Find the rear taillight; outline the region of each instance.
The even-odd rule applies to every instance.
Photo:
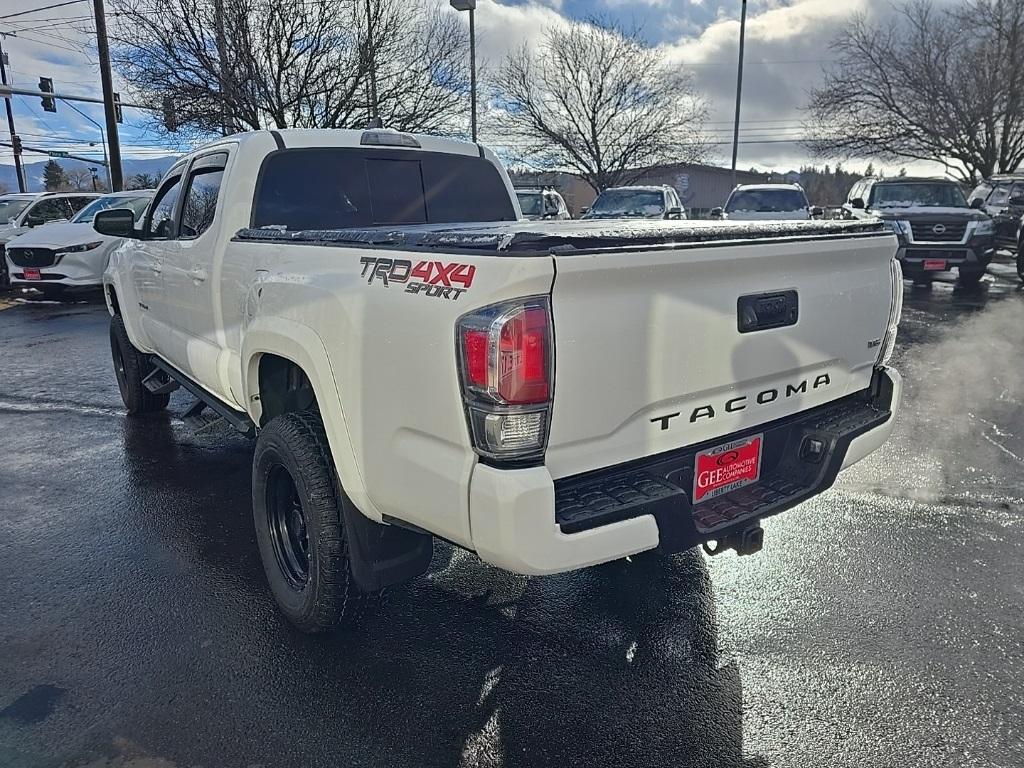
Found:
[[[885,365],[891,357],[894,350],[899,322],[901,318],[903,299],[903,277],[901,263],[894,258],[891,262],[891,287],[892,291],[889,317],[885,333],[881,345],[877,365]]]
[[[546,296],[517,300],[489,306],[462,317],[457,323],[457,342],[461,384],[474,446],[480,454],[491,458],[518,461],[542,457],[547,437],[552,389],[553,354],[550,307]]]

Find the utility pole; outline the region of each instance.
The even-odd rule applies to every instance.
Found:
[[[4,98],[8,124],[11,137],[11,142],[14,146],[14,157],[17,180],[18,178],[19,191],[23,193],[28,191],[24,168],[22,164],[20,143],[15,141],[16,133],[15,125],[12,107],[10,98]],[[5,57],[6,55],[2,48],[3,35],[0,35],[0,80],[4,86],[8,85],[7,79]]]
[[[732,187],[736,186],[737,176],[736,172],[738,148],[738,140],[740,117],[743,68],[745,32],[745,24],[747,8],[747,0],[742,0],[741,21],[740,28],[739,49],[735,115],[732,158],[731,168],[732,174]]]
[[[107,140],[109,147],[109,164],[108,171],[112,192],[123,190],[123,177],[120,147],[114,100],[111,68],[103,0],[93,0],[97,38],[97,46],[103,95]]]

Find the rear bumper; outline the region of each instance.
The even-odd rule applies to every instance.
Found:
[[[470,517],[474,549],[484,561],[514,572],[538,575],[572,570],[657,548],[665,552],[680,551],[708,541],[723,539],[747,529],[761,519],[785,511],[832,486],[839,471],[851,465],[881,446],[891,434],[902,390],[902,379],[894,370],[878,369],[870,389],[820,407],[704,444],[554,482],[545,467],[506,471],[479,464],[474,470],[470,490]],[[689,500],[696,452],[756,432],[764,434],[761,480],[693,508]],[[810,437],[824,441],[826,448],[817,460],[801,458],[801,447]]]

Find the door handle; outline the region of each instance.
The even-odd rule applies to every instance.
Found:
[[[207,275],[206,271],[200,268],[194,268],[188,272],[189,277],[191,277],[194,281],[198,282],[202,282],[207,279]]]

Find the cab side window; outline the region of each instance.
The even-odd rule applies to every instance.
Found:
[[[189,174],[188,189],[183,203],[180,237],[184,239],[196,238],[205,232],[213,223],[227,159],[227,153],[217,153],[198,158],[193,164]]]
[[[150,218],[147,230],[154,239],[167,239],[173,237],[175,228],[174,216],[181,188],[182,177],[178,175],[166,180],[155,198],[149,214]]]

